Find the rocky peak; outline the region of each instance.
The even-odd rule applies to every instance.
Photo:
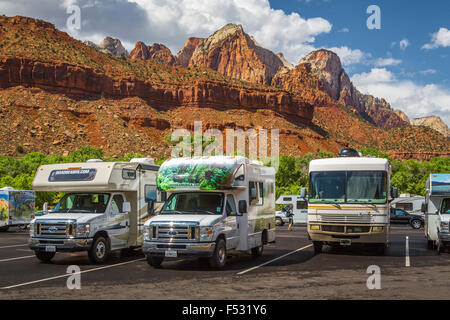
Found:
[[[410,123],[409,117],[402,111],[397,109],[398,110],[394,110],[394,113],[398,115],[402,120],[408,123]]]
[[[323,90],[333,99],[345,106],[356,109],[360,116],[378,126],[385,128],[390,128],[409,124],[409,122],[404,120],[392,110],[389,103],[383,99],[377,98],[370,95],[363,94],[354,87],[348,76],[342,66],[339,56],[335,53],[329,50],[321,49],[312,52],[308,55],[299,61],[299,65],[304,64],[309,64],[312,73],[323,83]]]
[[[154,43],[151,47],[146,45],[140,41],[136,43],[135,48],[131,51],[130,56],[131,59],[135,59],[152,60],[162,64],[171,65],[175,64],[175,58],[172,54],[169,48],[168,48],[162,44]]]
[[[190,37],[186,42],[184,46],[180,49],[175,57],[176,61],[176,65],[187,67],[192,57],[193,53],[198,46],[205,40],[204,38],[200,38]]]
[[[443,120],[440,117],[436,116],[430,116],[426,117],[418,118],[411,120],[411,124],[417,126],[425,126],[433,129],[441,133],[446,137],[450,137],[450,130]]]
[[[278,53],[277,55],[280,59],[282,62],[284,66],[285,67],[289,69],[293,69],[294,67],[294,65],[286,60],[282,52]]]
[[[273,77],[280,69],[284,67],[282,60],[272,52],[262,47],[251,37],[245,33],[241,25],[231,24],[227,24],[212,35],[200,43],[195,49],[190,60],[189,65],[197,64],[206,66],[223,74],[239,80],[262,84],[270,84]]]
[[[91,41],[86,41],[84,42],[85,44],[94,48],[104,53],[110,54],[117,57],[128,57],[128,53],[127,51],[123,46],[120,40],[119,39],[115,39],[108,36],[101,43],[97,45]]]

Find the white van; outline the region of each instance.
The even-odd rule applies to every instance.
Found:
[[[30,247],[41,261],[48,262],[54,257],[56,252],[64,252],[87,251],[90,261],[94,263],[102,263],[107,259],[111,251],[141,246],[143,239],[143,225],[153,211],[155,204],[160,198],[156,186],[156,175],[159,167],[154,164],[153,159],[145,158],[140,158],[125,162],[101,162],[101,160],[94,160],[83,163],[74,163],[43,165],[38,168],[32,186],[35,191],[57,191],[66,193],[50,212],[44,204],[44,215],[38,217],[32,221],[30,231]]]
[[[281,210],[276,212],[277,225],[282,225],[289,222],[289,217],[286,216],[286,213],[290,205],[292,205],[294,215],[293,217],[294,223],[299,224],[307,224],[307,218],[308,210],[307,201],[298,195],[281,195],[276,201],[276,205],[282,205]]]
[[[168,198],[160,212],[145,223],[143,250],[149,264],[156,267],[161,265],[165,258],[203,257],[208,259],[211,266],[215,268],[221,268],[225,265],[228,252],[236,250],[243,252],[251,251],[254,256],[261,256],[264,245],[275,241],[275,170],[241,156],[213,156],[211,157],[179,158],[169,160],[163,163],[159,171],[157,180],[159,189],[168,192]]]
[[[429,248],[436,248],[438,253],[442,252],[445,246],[450,246],[450,232],[449,228],[450,214],[450,174],[431,174],[426,183],[426,194],[422,209],[425,215],[425,235],[428,241]]]

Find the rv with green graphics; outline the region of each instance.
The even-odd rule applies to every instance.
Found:
[[[275,241],[275,172],[274,168],[264,166],[259,162],[239,156],[212,156],[210,157],[178,158],[168,160],[161,165],[157,178],[158,190],[168,192],[168,197],[160,212],[145,223],[143,250],[149,264],[155,267],[160,266],[164,259],[173,258],[196,257],[207,260],[213,268],[219,269],[225,266],[228,253],[233,251],[250,252],[257,257],[262,255],[265,244]]]

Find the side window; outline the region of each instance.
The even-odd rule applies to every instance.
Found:
[[[249,193],[250,205],[261,205],[263,204],[264,192],[263,183],[261,182],[258,183],[254,182],[249,182]]]
[[[157,190],[156,185],[145,185],[144,188],[145,198],[145,202],[149,202],[151,201],[155,202],[157,199]]]
[[[413,204],[411,203],[397,203],[396,206],[397,209],[401,209],[407,211],[412,211],[413,209]]]
[[[226,207],[225,208],[227,216],[236,216],[237,214],[235,200],[233,195],[227,195]]]
[[[261,182],[259,182],[258,185],[259,194],[258,205],[263,205],[264,195],[264,184]]]
[[[114,195],[111,202],[111,209],[112,213],[123,213],[123,204],[124,200],[122,196],[123,195]]]
[[[441,213],[446,214],[450,213],[450,198],[447,198],[443,200],[441,208]]]
[[[296,204],[296,208],[300,210],[305,209],[307,209],[307,203],[304,201],[297,201]]]

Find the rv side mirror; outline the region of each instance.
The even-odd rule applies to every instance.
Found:
[[[306,188],[302,187],[304,188],[301,188],[300,195],[301,198],[305,199],[306,197]]]
[[[237,181],[244,181],[245,180],[245,176],[243,174],[238,176],[234,179]]]
[[[154,202],[153,200],[149,200],[148,202],[147,200],[147,211],[149,215],[153,215],[154,211]]]
[[[394,198],[392,199],[398,198],[398,188],[394,187],[391,189],[391,198]]]
[[[241,214],[247,213],[247,204],[246,200],[239,200],[238,204],[239,214],[243,215]]]
[[[124,213],[128,213],[131,212],[131,206],[130,202],[123,202],[123,211]]]
[[[421,207],[421,212],[425,213],[426,211],[426,203],[424,202],[422,202]]]
[[[46,201],[43,205],[43,213],[46,214],[48,213],[48,204]]]

